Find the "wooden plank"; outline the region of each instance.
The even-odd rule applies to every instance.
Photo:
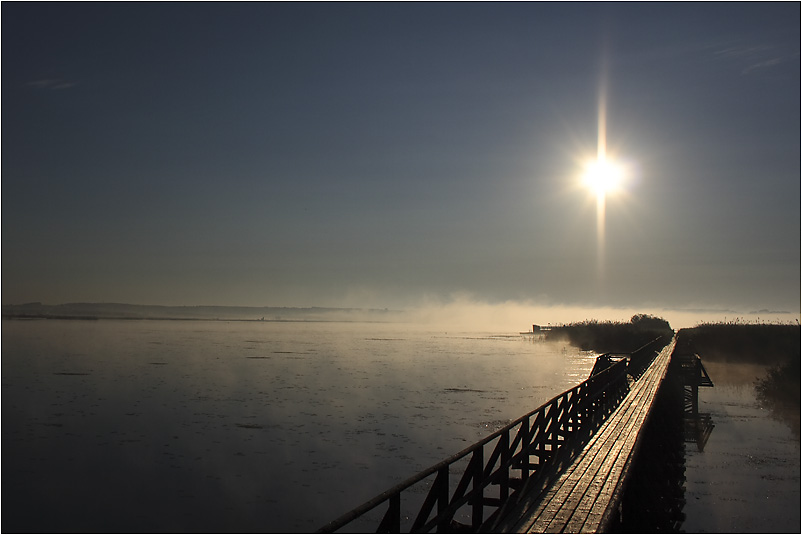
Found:
[[[653,361],[619,406],[591,439],[569,468],[539,497],[527,496],[517,510],[511,513],[508,521],[502,524],[501,529],[511,528],[519,532],[589,532],[598,530],[610,507],[614,507],[644,423],[666,371],[675,342],[673,340]]]
[[[633,389],[634,400],[624,401],[630,405],[611,417],[604,429],[600,431],[599,436],[593,444],[589,444],[583,457],[577,460],[581,477],[586,477],[586,483],[593,480],[594,476],[602,470],[605,465],[610,463],[610,453],[615,447],[621,433],[627,430],[631,423],[633,408],[637,403],[637,399],[639,395],[639,389]],[[586,470],[581,470],[582,464],[586,465]],[[571,477],[577,477],[576,473]]]
[[[566,501],[562,514],[558,515],[552,522],[558,522],[561,527],[570,524],[575,525],[577,531],[583,524],[585,519],[595,503],[602,487],[615,465],[624,446],[622,437],[626,437],[637,421],[636,417],[640,401],[644,394],[643,388],[634,392],[635,398],[624,411],[619,411],[604,432],[603,441],[594,444],[595,453],[585,456],[580,462],[580,466],[585,463],[588,467],[582,471],[582,479],[580,485],[575,488],[575,492],[570,501]]]
[[[565,486],[565,481],[571,481],[571,484],[575,486],[578,481],[581,481],[581,473],[575,472],[574,477],[568,480],[557,481],[554,486],[547,490],[547,496],[540,502],[538,513],[529,517],[537,520],[538,514],[542,517],[541,525],[536,528],[539,530],[545,531],[550,529],[546,523],[550,521],[560,510],[565,500],[566,492],[570,494],[571,488]],[[595,438],[591,439],[591,444],[600,439],[598,433]],[[590,445],[586,446],[586,451]],[[528,507],[525,503],[524,508]],[[518,526],[522,528],[527,526]]]
[[[602,465],[598,469],[596,477],[590,480],[587,491],[580,499],[571,518],[565,523],[567,532],[581,532],[588,518],[594,509],[603,499],[604,489],[615,476],[616,468],[625,452],[629,437],[636,432],[637,418],[638,410],[631,409],[626,411],[629,417],[621,420],[621,425],[616,428],[621,431],[619,437],[612,445]]]
[[[601,522],[610,509],[617,507],[617,495],[622,489],[624,480],[644,424],[656,397],[657,392],[667,369],[670,358],[670,352],[665,352],[655,359],[657,365],[650,369],[651,377],[644,376],[643,395],[633,424],[626,436],[621,442],[616,461],[611,466],[610,472],[597,496],[590,502],[583,505],[582,509],[589,509],[587,517],[581,522],[568,523],[565,528],[570,532],[598,532],[602,527]]]
[[[533,516],[535,522],[528,528],[535,531],[547,531],[551,522],[564,523],[567,519],[559,515],[560,511],[572,513],[574,504],[571,500],[571,493],[576,494],[576,499],[581,498],[581,491],[585,489],[578,487],[584,481],[586,487],[588,481],[592,481],[598,471],[598,465],[604,462],[606,453],[617,440],[615,435],[622,428],[629,424],[629,420],[622,417],[629,415],[629,411],[620,411],[608,421],[607,432],[601,430],[592,441],[586,447],[581,457],[576,460],[571,470],[567,471],[563,477],[556,482]]]
[[[633,444],[629,449],[629,453],[621,470],[621,475],[615,482],[615,486],[608,489],[604,499],[607,505],[602,514],[601,520],[597,520],[593,531],[598,531],[605,528],[606,524],[611,518],[617,508],[622,496],[627,475],[640,440],[641,435],[641,431],[644,427],[650,411],[655,402],[657,392],[666,374],[673,350],[673,343],[671,350],[660,355],[664,360],[664,364],[660,368],[662,373],[655,377],[649,402],[649,406],[642,412],[642,419],[638,428],[638,433],[634,436]]]

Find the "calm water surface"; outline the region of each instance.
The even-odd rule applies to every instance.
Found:
[[[3,321],[2,342],[3,531],[158,532],[309,532],[402,480],[460,450],[586,378],[596,356],[562,344],[530,340],[514,333],[438,332],[401,324],[137,321]]]
[[[788,423],[778,419],[756,399],[755,381],[765,376],[768,367],[744,364],[704,362],[715,387],[700,389],[699,411],[712,417],[715,427],[702,451],[693,443],[686,444],[685,521],[682,527],[688,533],[799,533],[802,528],[800,480],[800,440]]]

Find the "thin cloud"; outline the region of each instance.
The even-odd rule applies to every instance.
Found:
[[[782,64],[785,60],[781,52],[776,46],[765,45],[735,45],[719,47],[713,52],[714,56],[719,59],[730,60],[746,66],[741,68],[740,75],[747,75],[757,70],[765,70]]]
[[[717,56],[722,57],[753,58],[770,50],[774,50],[774,47],[767,45],[745,46],[739,45],[741,46],[728,46],[724,48],[720,48],[713,53]]]
[[[768,68],[782,63],[782,59],[778,58],[773,59],[759,62],[749,66],[741,71],[741,75],[745,75],[752,71],[757,69]]]
[[[33,88],[43,90],[59,90],[68,89],[76,86],[77,82],[70,81],[62,79],[41,79],[28,82],[26,85]]]
[[[759,70],[767,70],[778,66],[788,61],[792,57],[780,47],[769,44],[747,45],[728,40],[713,42],[689,42],[644,49],[633,53],[632,58],[636,61],[643,63],[650,63],[670,61],[676,61],[709,62],[727,64],[738,71],[742,75],[747,75]]]

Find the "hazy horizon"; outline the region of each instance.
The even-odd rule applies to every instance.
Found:
[[[175,306],[188,305],[369,308],[411,310],[436,317],[480,317],[506,325],[599,319],[623,320],[638,312],[663,316],[674,325],[744,316],[793,321],[800,313],[800,5],[796,3],[587,4],[586,3],[210,4],[2,3],[2,303],[110,302]],[[581,182],[588,164],[605,158],[619,167],[619,187],[599,193]]]
[[[281,316],[280,321],[380,321],[396,324],[402,328],[418,326],[436,330],[469,331],[494,331],[521,332],[531,329],[531,325],[535,324],[544,326],[566,324],[589,320],[621,322],[627,322],[636,314],[648,314],[667,319],[674,329],[692,327],[702,323],[798,323],[801,315],[792,311],[772,310],[696,309],[676,309],[653,307],[586,307],[574,305],[538,305],[534,303],[518,302],[490,303],[477,301],[466,295],[454,296],[448,301],[431,299],[406,308],[359,308],[317,307],[217,305],[213,304],[167,305],[152,303],[40,303],[45,306],[79,305],[117,305],[143,307],[204,308],[253,309],[254,313],[264,309],[283,309],[305,311],[316,308],[327,310],[321,317]],[[259,317],[243,316],[239,319],[255,320]],[[376,317],[375,313],[389,313],[389,316]],[[25,305],[4,303],[4,307]]]

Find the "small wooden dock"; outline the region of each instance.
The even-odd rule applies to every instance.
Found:
[[[638,440],[659,388],[666,374],[674,346],[673,340],[658,355],[637,382],[633,384],[627,396],[574,460],[545,491],[524,496],[516,508],[506,515],[504,521],[497,527],[500,532],[537,533],[590,533],[603,532],[617,511],[626,477],[638,444]]]

